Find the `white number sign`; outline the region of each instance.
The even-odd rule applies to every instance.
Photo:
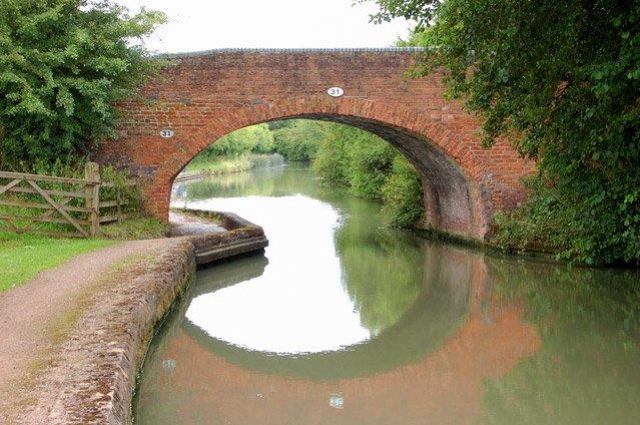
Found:
[[[327,90],[327,92],[328,94],[333,97],[339,97],[343,95],[344,94],[344,90],[340,87],[332,87]]]
[[[171,138],[174,136],[174,131],[169,129],[164,129],[160,131],[160,136],[166,139]]]

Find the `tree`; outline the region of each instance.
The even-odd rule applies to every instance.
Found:
[[[407,228],[414,226],[420,219],[424,212],[421,181],[418,172],[401,153],[384,140],[366,131],[347,125],[316,122],[316,125],[325,125],[325,136],[321,141],[313,165],[314,170],[327,185],[346,188],[356,196],[382,202],[385,219],[389,225]]]
[[[290,120],[276,121],[268,123],[273,135],[274,143],[274,151],[281,155],[289,161],[306,162],[312,161],[316,156],[319,144],[326,136],[326,131],[327,127],[326,123],[320,123],[309,120],[294,119]]]
[[[523,155],[537,160],[538,172],[531,185],[531,201],[511,218],[522,225],[513,235],[535,238],[542,243],[560,250],[564,257],[589,264],[640,261],[640,2],[616,0],[523,1],[519,0],[376,0],[383,10],[373,19],[382,20],[397,16],[407,16],[418,21],[420,31],[428,31],[415,39],[427,40],[430,46],[419,71],[428,72],[436,67],[445,67],[451,95],[465,98],[469,108],[485,116],[485,144],[491,144],[496,137],[507,136]]]
[[[267,125],[263,123],[239,129],[222,137],[214,143],[208,146],[200,155],[213,158],[220,156],[235,157],[246,155],[250,153],[257,153],[261,154],[270,153],[274,150],[274,145],[273,136]]]
[[[58,159],[71,164],[79,157],[88,155],[101,139],[115,136],[116,111],[113,103],[131,95],[162,62],[149,60],[148,52],[140,41],[167,19],[162,13],[144,10],[131,16],[127,9],[106,0],[1,0],[0,10],[0,169],[30,170],[39,165],[51,163]]]

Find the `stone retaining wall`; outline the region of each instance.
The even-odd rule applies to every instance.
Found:
[[[44,385],[56,386],[51,381],[62,380],[61,392],[51,395],[54,399],[47,423],[51,425],[66,424],[125,424],[131,421],[131,402],[136,383],[137,373],[156,326],[170,308],[175,299],[186,287],[193,278],[196,266],[194,246],[187,239],[179,240],[168,240],[165,245],[157,250],[152,251],[149,258],[137,258],[123,270],[116,271],[113,276],[98,284],[93,297],[79,306],[81,317],[71,332],[66,338],[60,353],[56,353],[54,365],[47,370]],[[37,404],[50,404],[53,400],[39,400]]]
[[[196,261],[198,265],[202,265],[251,252],[255,252],[264,249],[269,244],[262,228],[233,213],[227,212],[215,212],[200,210],[190,210],[185,213],[195,216],[210,220],[212,219],[229,231],[222,233],[207,233],[200,235],[191,236],[190,239],[194,245],[196,250]]]
[[[64,376],[65,385],[63,391],[56,395],[48,424],[126,424],[132,421],[132,400],[139,370],[155,330],[175,301],[193,279],[197,265],[264,248],[268,244],[261,228],[230,213],[226,218],[227,224],[235,228],[227,232],[200,236],[190,236],[167,240],[165,245],[145,258],[132,260],[134,264],[128,265],[126,270],[116,273],[117,279],[101,283],[92,301],[83,307],[82,316],[69,337],[53,369],[47,372],[47,377]],[[81,352],[81,361],[70,362],[71,356],[64,355]]]

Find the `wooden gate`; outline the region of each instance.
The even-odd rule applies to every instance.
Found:
[[[6,230],[18,233],[28,233],[52,236],[75,237],[90,237],[98,234],[100,224],[120,220],[127,217],[122,211],[122,207],[129,203],[121,198],[119,189],[115,191],[117,199],[100,201],[100,188],[114,188],[115,184],[101,181],[98,163],[87,163],[84,179],[67,178],[0,171],[0,222]],[[101,216],[101,209],[107,213]],[[127,185],[135,185],[134,181]]]

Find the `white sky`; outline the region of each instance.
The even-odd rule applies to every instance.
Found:
[[[145,44],[154,52],[187,52],[223,48],[286,48],[385,47],[392,46],[398,37],[406,38],[410,25],[401,19],[388,24],[376,25],[369,23],[369,15],[377,10],[375,3],[352,5],[352,0],[141,0],[114,0],[120,4],[126,6],[133,12],[138,11],[140,6],[163,11],[169,16],[170,22],[158,30]]]

